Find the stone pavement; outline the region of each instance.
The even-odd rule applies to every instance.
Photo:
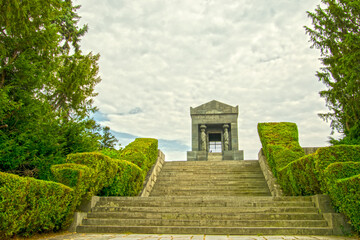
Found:
[[[87,234],[73,233],[71,234],[66,234],[59,236],[47,238],[43,238],[40,240],[360,240],[356,237],[330,236],[239,236],[209,235],[173,235],[151,234]]]

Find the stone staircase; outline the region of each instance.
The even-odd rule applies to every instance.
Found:
[[[151,193],[151,196],[270,196],[270,193],[259,165],[257,161],[219,161],[215,162],[201,161],[193,161],[191,162],[166,162]]]
[[[126,232],[137,233],[172,234],[214,234],[259,235],[330,235],[334,233],[310,197],[272,197],[267,186],[258,161],[221,161],[215,162],[201,161],[195,162],[166,162],[149,197],[101,197],[96,205],[83,221],[81,225],[77,227],[77,232],[108,233],[122,233]]]

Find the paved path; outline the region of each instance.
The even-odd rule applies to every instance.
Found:
[[[327,236],[235,236],[213,235],[169,235],[147,234],[82,234],[79,233],[75,234],[66,234],[59,236],[47,238],[42,238],[42,240],[357,240],[360,238],[354,237],[349,237]]]

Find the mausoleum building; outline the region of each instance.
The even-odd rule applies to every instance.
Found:
[[[216,160],[244,160],[243,151],[238,149],[238,117],[239,111],[238,106],[234,107],[214,100],[213,101],[206,103],[195,108],[190,107],[192,140],[192,151],[187,151],[187,161]]]

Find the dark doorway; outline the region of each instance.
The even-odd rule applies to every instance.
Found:
[[[221,133],[209,133],[209,152],[222,152],[222,148]]]

